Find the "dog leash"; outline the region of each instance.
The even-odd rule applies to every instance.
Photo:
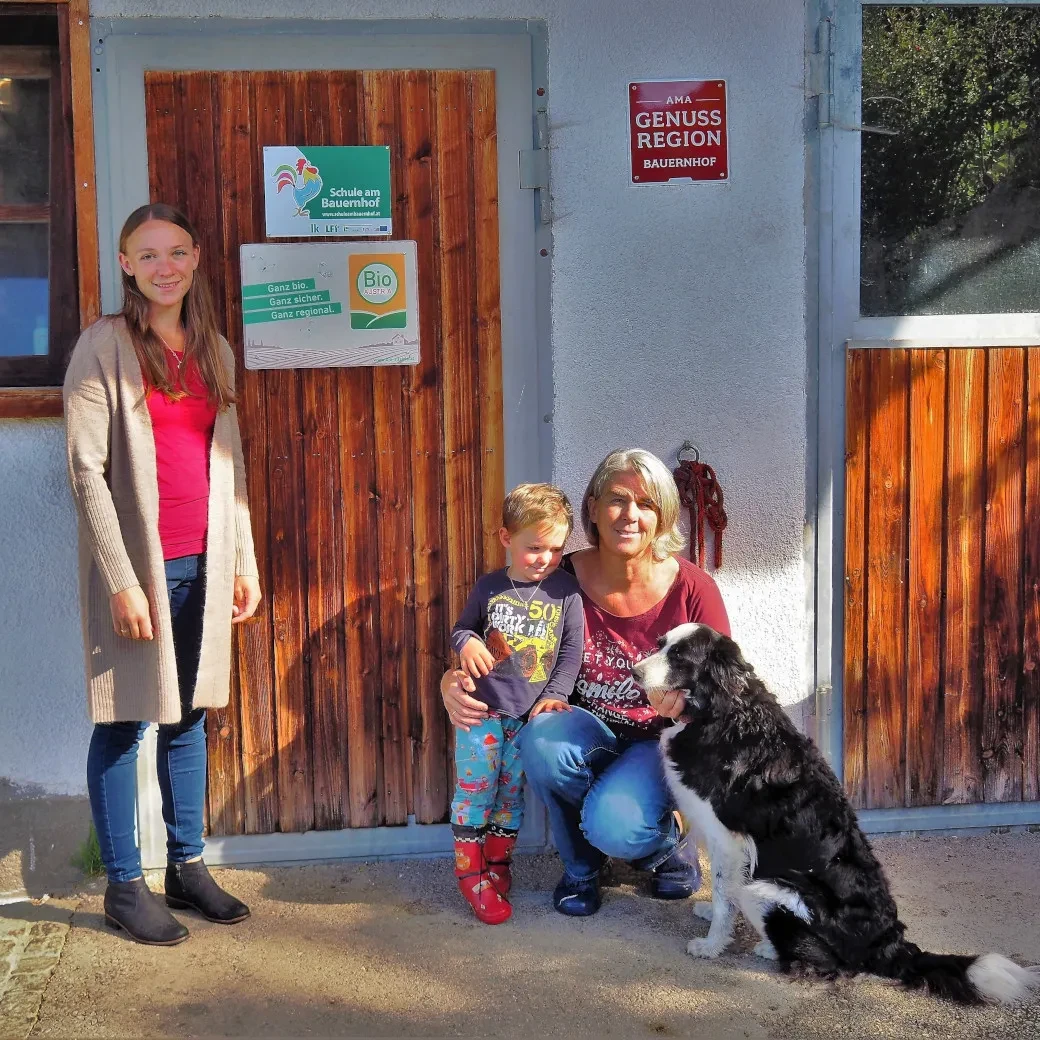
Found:
[[[691,533],[690,558],[694,560],[694,539],[696,543],[696,564],[702,568],[705,564],[705,527],[711,528],[714,538],[714,569],[720,569],[723,561],[722,535],[728,520],[723,503],[723,493],[714,470],[709,464],[700,461],[698,449],[687,440],[677,454],[678,465],[673,474],[675,478],[681,504],[689,510]],[[693,452],[694,458],[684,458],[684,453]]]

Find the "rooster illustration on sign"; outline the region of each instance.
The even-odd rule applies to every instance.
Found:
[[[290,187],[297,208],[294,216],[309,216],[309,211],[304,207],[313,199],[318,196],[322,189],[323,183],[317,167],[308,163],[306,158],[301,157],[297,160],[295,167],[283,164],[275,170],[276,190],[279,194],[285,186]]]

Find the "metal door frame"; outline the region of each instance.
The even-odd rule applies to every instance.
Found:
[[[120,307],[116,235],[126,213],[149,200],[144,105],[144,69],[188,70],[490,68],[496,71],[505,468],[507,487],[525,480],[551,480],[553,450],[550,321],[551,234],[548,219],[548,185],[544,180],[536,190],[521,189],[519,153],[546,148],[544,115],[547,103],[547,55],[544,24],[536,21],[330,21],[147,18],[91,20],[102,303],[106,314]],[[248,863],[447,854],[453,841],[449,824],[419,825],[411,817],[405,826],[207,838],[206,857],[211,864]],[[165,833],[155,769],[155,726],[142,741],[138,764],[138,832],[145,869],[166,865]],[[547,821],[542,803],[530,797],[519,848],[542,850],[548,843]]]
[[[1040,343],[1040,313],[862,318],[859,313],[862,6],[1040,6],[1038,0],[1008,4],[1007,0],[921,0],[911,3],[888,0],[815,0],[810,6],[808,37],[810,95],[815,97],[816,138],[809,150],[816,169],[812,185],[818,233],[813,254],[818,276],[818,324],[816,440],[815,649],[817,740],[839,778],[843,778],[845,369],[846,353],[850,346],[880,349],[919,347],[1035,346]],[[1040,801],[867,810],[857,814],[866,831],[883,832],[1030,825],[1040,823]]]

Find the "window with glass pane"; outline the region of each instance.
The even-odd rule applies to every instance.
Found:
[[[1040,8],[1017,6],[892,6],[863,6],[862,123],[893,133],[862,132],[861,251],[860,311],[863,316],[1040,312]]]
[[[0,7],[0,279],[0,386],[40,386],[60,384],[78,324],[73,184],[71,174],[71,134],[67,69],[67,32],[58,19],[68,15],[56,7],[25,14],[26,7]]]

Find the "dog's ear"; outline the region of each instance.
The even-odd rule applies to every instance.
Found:
[[[718,691],[717,685],[711,677],[707,670],[699,674],[686,691],[686,699],[687,705],[691,712],[695,714],[702,713],[710,709],[713,704]]]
[[[682,641],[676,649],[681,656],[687,691],[687,704],[694,713],[704,712],[712,707],[718,692],[718,678],[713,672],[712,663],[716,644],[719,638],[718,633],[706,626],[701,626],[691,637]]]
[[[747,675],[751,669],[743,657],[738,644],[730,638],[720,634],[714,642],[708,657],[706,670],[710,673],[713,683],[733,696],[745,685]]]

